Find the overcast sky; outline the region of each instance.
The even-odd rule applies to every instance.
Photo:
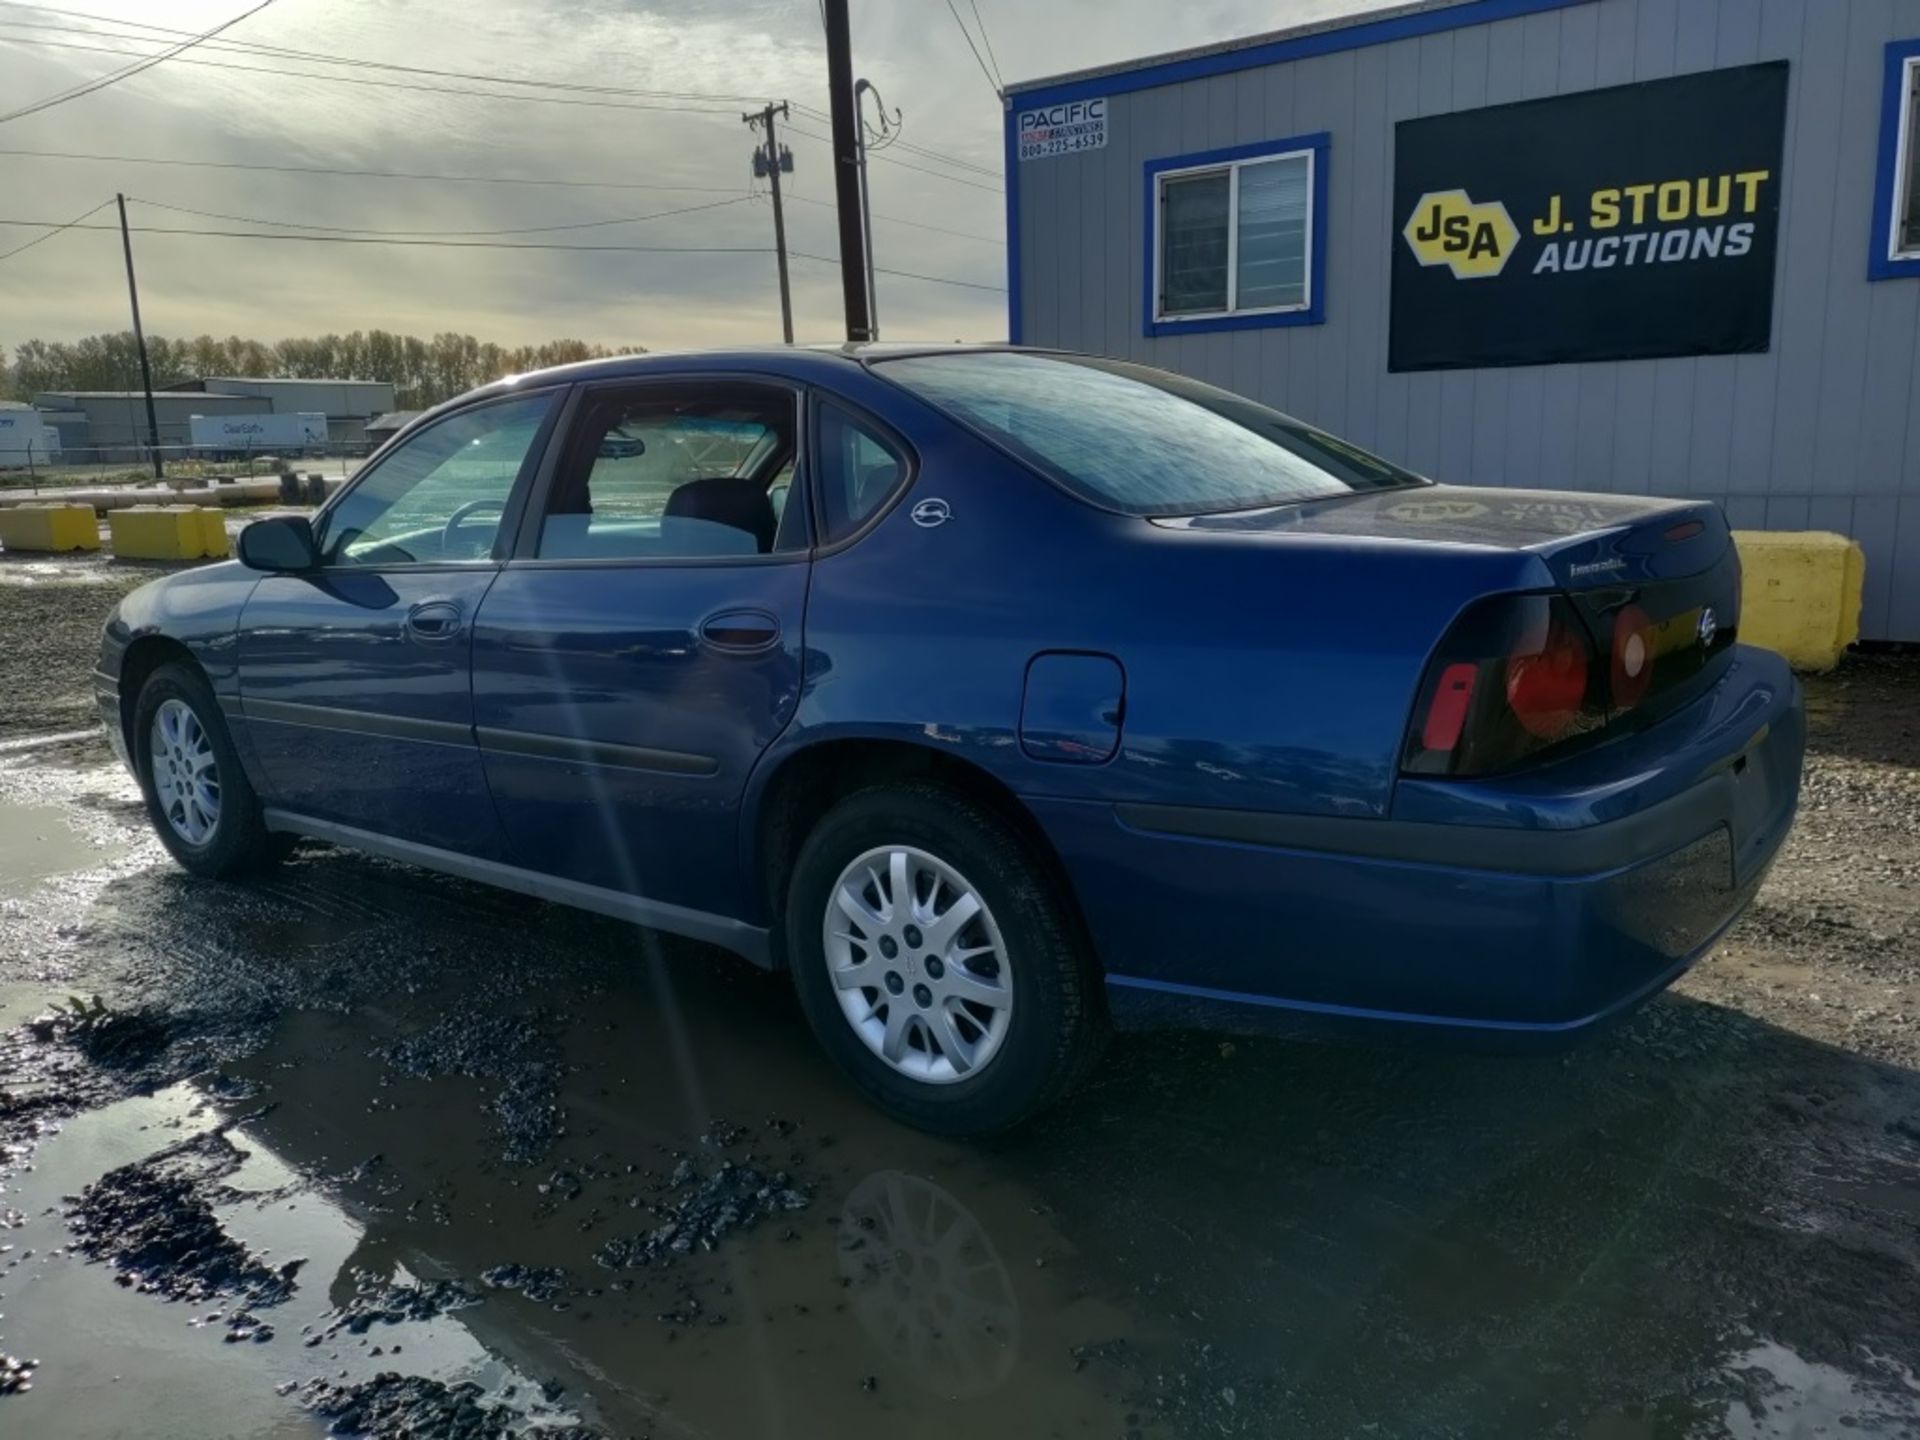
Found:
[[[711,204],[700,213],[500,240],[705,247],[771,245],[771,217],[765,199],[719,204],[747,193],[752,141],[736,100],[685,102],[574,92],[602,104],[530,103],[247,72],[241,65],[472,90],[474,82],[332,66],[207,45],[104,90],[0,126],[0,149],[455,174],[555,178],[689,189],[573,189],[337,177],[0,155],[0,218],[63,221],[124,190],[135,226],[270,229],[157,209],[149,201],[283,225],[405,231],[491,230],[571,224]],[[771,254],[597,253],[286,243],[135,234],[144,320],[155,333],[284,336],[377,327],[425,334],[452,328],[509,344],[564,336],[661,348],[778,340],[777,287]],[[378,62],[633,90],[779,97],[825,111],[825,60],[817,0],[278,0],[220,37],[235,46],[275,46]],[[951,178],[875,161],[872,182],[878,264],[993,287],[1004,285],[1001,107],[944,0],[852,0],[854,67],[905,113],[904,140],[992,171],[987,176],[895,148],[893,158]],[[1259,32],[1370,6],[1369,0],[1050,0],[975,0],[1008,82]],[[128,22],[198,33],[246,9],[253,0],[58,0],[60,11],[0,1],[0,114],[126,65],[102,48],[150,54]],[[117,233],[74,229],[0,263],[0,345],[126,328],[128,315]],[[881,276],[880,321],[887,338],[1005,338],[1004,293]],[[830,257],[837,253],[828,153],[825,122],[796,115],[787,225],[792,250]],[[836,268],[797,258],[793,264],[797,337],[834,340],[843,334]],[[41,232],[0,225],[0,252]],[[710,106],[712,114],[629,107],[664,103]]]

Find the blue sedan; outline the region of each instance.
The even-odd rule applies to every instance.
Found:
[[[1671,982],[1749,902],[1788,831],[1797,801],[1804,734],[1800,688],[1777,655],[1739,644],[1739,564],[1721,513],[1708,503],[1437,485],[1264,406],[1191,380],[1107,359],[1012,349],[864,347],[628,358],[523,375],[445,404],[405,428],[312,518],[263,519],[241,533],[238,560],[159,579],[125,599],[107,625],[96,690],[107,731],[139,780],[160,839],[187,870],[213,878],[258,871],[310,836],[711,942],[792,974],[808,1022],[856,1087],[897,1117],[950,1134],[1004,1128],[1057,1098],[1088,1071],[1113,1025],[1184,1024],[1566,1036],[1622,1012]]]

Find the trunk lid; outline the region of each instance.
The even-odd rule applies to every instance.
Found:
[[[1202,532],[1348,535],[1448,545],[1531,551],[1542,559],[1562,587],[1573,591],[1629,581],[1670,579],[1709,570],[1730,546],[1728,531],[1717,505],[1652,497],[1438,485],[1367,492],[1263,510],[1156,519],[1156,525]]]
[[[1435,546],[1524,551],[1540,559],[1557,589],[1568,595],[1593,644],[1597,664],[1596,685],[1606,685],[1613,722],[1638,729],[1687,702],[1718,674],[1739,627],[1740,565],[1724,516],[1715,504],[1648,497],[1433,485],[1381,491],[1270,509],[1156,521],[1168,527],[1211,533],[1338,535],[1402,541]]]

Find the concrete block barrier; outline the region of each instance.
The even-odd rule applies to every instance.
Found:
[[[22,506],[0,511],[0,548],[11,551],[53,551],[98,550],[101,544],[97,518],[91,506],[43,504]]]
[[[117,557],[132,559],[189,559],[226,556],[230,551],[221,511],[193,506],[136,506],[110,512],[108,518],[112,551]]]
[[[1865,560],[1860,546],[1846,536],[1829,532],[1734,531],[1743,571],[1740,636],[1743,641],[1780,652],[1797,668],[1822,671],[1833,668],[1846,647],[1859,638]]]

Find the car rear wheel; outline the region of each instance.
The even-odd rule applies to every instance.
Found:
[[[132,731],[138,773],[149,816],[160,839],[181,866],[198,875],[221,878],[257,872],[282,860],[292,847],[292,837],[271,833],[265,827],[261,806],[243,770],[209,686],[199,672],[181,663],[157,667],[142,687],[136,703]]]
[[[1097,1060],[1104,1033],[1096,973],[1045,857],[1011,826],[964,794],[932,784],[910,783],[860,791],[829,810],[803,844],[789,892],[787,939],[798,991],[810,1024],[828,1052],[861,1090],[880,1107],[921,1129],[954,1134],[984,1133],[1011,1127],[1064,1095]]]

